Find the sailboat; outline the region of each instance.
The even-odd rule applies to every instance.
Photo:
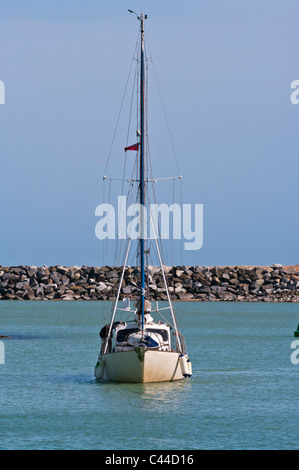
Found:
[[[153,303],[150,298],[149,291],[146,287],[146,278],[149,274],[149,269],[147,261],[146,239],[143,235],[144,219],[144,212],[140,209],[140,236],[138,240],[138,258],[140,262],[140,275],[137,302],[132,306],[129,298],[121,298],[122,287],[132,240],[129,236],[115,301],[112,310],[110,322],[102,327],[100,334],[101,340],[100,352],[95,368],[95,376],[97,380],[124,382],[144,383],[176,381],[186,379],[192,375],[192,367],[186,348],[184,338],[178,328],[173,306],[170,295],[158,240],[158,236],[152,219],[150,220],[154,235],[154,246],[158,256],[167,298],[167,305],[160,307],[158,302]],[[140,52],[138,66],[140,61],[139,78],[139,128],[137,132],[138,143],[124,149],[137,151],[138,167],[138,195],[141,209],[145,206],[146,185],[151,181],[145,177],[145,135],[146,131],[145,94],[145,59],[144,26],[147,15],[142,14],[138,16],[135,12],[128,10],[135,14],[140,23]],[[116,316],[119,312],[126,315],[132,321],[117,321]],[[166,313],[171,313],[169,322],[165,317]],[[153,319],[158,315],[162,320]]]

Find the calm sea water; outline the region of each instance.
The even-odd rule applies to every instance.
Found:
[[[184,381],[158,384],[133,384],[97,383],[92,375],[99,350],[99,332],[110,304],[101,302],[20,302],[0,301],[0,334],[12,335],[15,339],[5,340],[5,364],[0,366],[0,449],[95,449],[114,450],[265,449],[298,449],[299,444],[299,366],[291,363],[291,343],[295,340],[293,333],[299,321],[299,304],[233,303],[207,303],[185,302],[175,304],[178,323],[185,336],[193,367],[193,378]]]

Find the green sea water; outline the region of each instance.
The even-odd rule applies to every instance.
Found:
[[[299,449],[299,365],[291,362],[292,344],[299,319],[299,305],[287,303],[178,302],[175,306],[179,326],[184,334],[193,367],[193,378],[173,383],[145,384],[97,383],[93,373],[99,349],[99,332],[110,306],[107,302],[34,302],[0,301],[0,334],[13,336],[3,341],[5,348],[5,364],[0,364],[0,449],[51,449],[156,450],[233,449]]]

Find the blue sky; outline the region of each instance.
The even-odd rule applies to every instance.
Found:
[[[95,207],[102,202],[102,179],[138,31],[138,22],[126,9],[148,13],[146,29],[173,140],[183,176],[183,203],[204,204],[204,244],[200,251],[175,252],[173,263],[191,265],[266,265],[274,263],[299,264],[298,241],[298,189],[299,107],[290,103],[291,81],[299,79],[298,38],[298,20],[299,6],[297,0],[162,0],[125,1],[91,0],[0,0],[0,79],[5,83],[6,103],[0,106],[0,186],[1,208],[0,231],[0,265],[102,265],[102,244],[95,236]],[[158,99],[152,96],[151,154],[156,172],[163,177],[176,171],[175,161],[171,160],[167,134],[158,123],[161,113]],[[114,176],[119,169],[125,143],[120,136],[110,169]]]

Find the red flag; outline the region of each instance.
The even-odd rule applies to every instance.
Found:
[[[139,147],[140,144],[138,143],[135,144],[125,148],[125,150],[124,148],[125,152],[128,150],[138,151]]]

